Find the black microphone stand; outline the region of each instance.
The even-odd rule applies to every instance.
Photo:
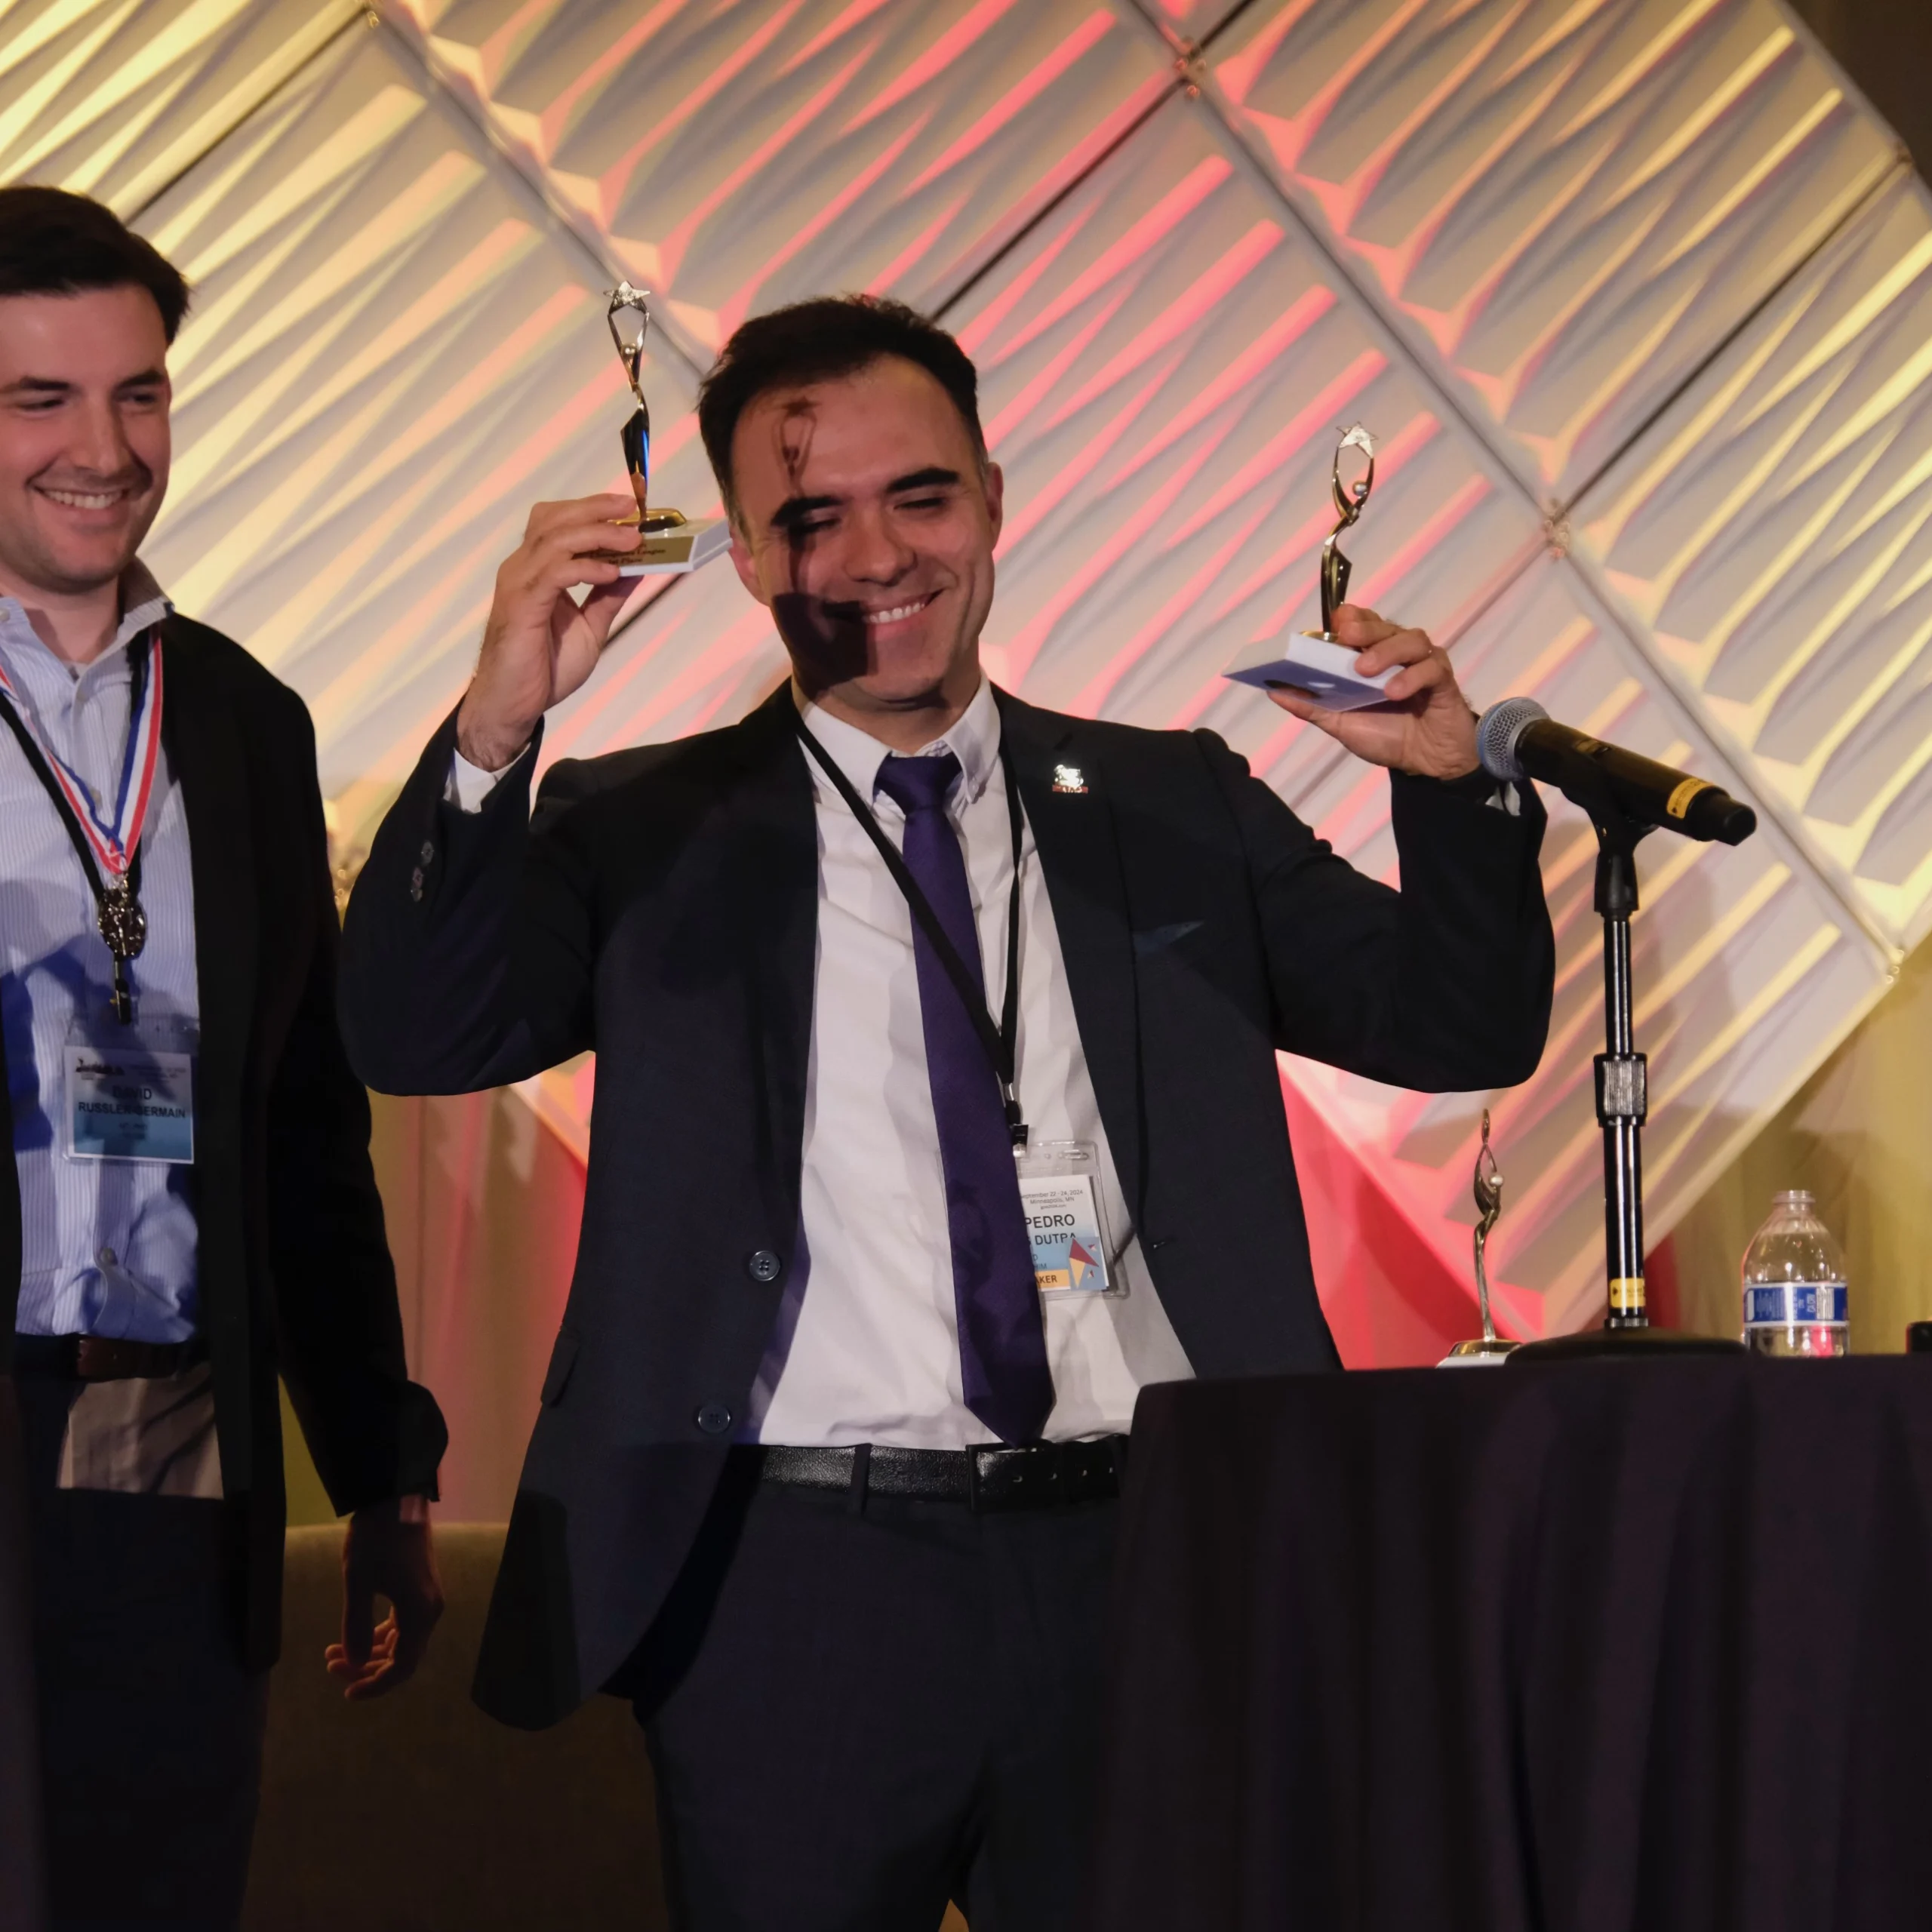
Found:
[[[1603,1133],[1607,1312],[1601,1327],[1522,1345],[1509,1357],[1509,1362],[1669,1352],[1734,1355],[1744,1353],[1742,1343],[1653,1327],[1650,1322],[1644,1274],[1641,1137],[1647,1108],[1647,1062],[1635,1046],[1630,919],[1640,905],[1634,851],[1653,826],[1632,820],[1619,808],[1598,766],[1579,752],[1566,750],[1557,789],[1589,814],[1598,840],[1594,906],[1602,921],[1606,1050],[1594,1060],[1596,1112]]]

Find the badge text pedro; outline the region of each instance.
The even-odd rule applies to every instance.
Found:
[[[1042,1141],[1015,1152],[1023,1207],[1029,1230],[1037,1287],[1043,1295],[1093,1294],[1118,1296],[1125,1291],[1115,1283],[1109,1263],[1109,1245],[1097,1180],[1099,1152],[1094,1143],[1078,1141]]]

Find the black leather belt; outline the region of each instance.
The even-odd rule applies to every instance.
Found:
[[[16,1373],[41,1374],[69,1380],[94,1381],[173,1377],[208,1358],[206,1337],[198,1336],[175,1344],[157,1344],[73,1334],[53,1337],[18,1334],[14,1338],[14,1367]]]
[[[734,1454],[758,1458],[759,1479],[795,1486],[847,1492],[861,1502],[868,1494],[961,1503],[978,1512],[1041,1508],[1116,1497],[1124,1473],[1128,1438],[1122,1435],[1090,1441],[955,1451],[919,1450],[868,1444],[844,1448],[811,1448],[774,1444],[742,1448]]]

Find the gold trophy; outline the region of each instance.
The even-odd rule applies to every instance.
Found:
[[[1321,631],[1310,634],[1324,642],[1336,642],[1332,634],[1334,611],[1344,603],[1352,564],[1338,547],[1340,537],[1357,522],[1372,491],[1374,478],[1374,440],[1371,432],[1358,423],[1343,430],[1331,464],[1331,494],[1339,519],[1324,543],[1320,569]],[[1352,482],[1344,485],[1342,473],[1343,456],[1352,449],[1361,451],[1366,468]]]
[[[601,559],[617,561],[622,577],[681,574],[697,569],[729,547],[729,527],[723,518],[691,519],[672,507],[651,508],[648,502],[651,431],[648,405],[641,384],[644,352],[651,320],[645,291],[634,288],[626,279],[610,294],[607,322],[638,406],[621,432],[626,467],[635,499],[639,541],[630,551],[597,552]]]
[[[1352,565],[1338,546],[1340,537],[1358,521],[1374,481],[1374,437],[1358,423],[1341,430],[1331,464],[1331,496],[1339,518],[1322,546],[1319,573],[1321,630],[1292,638],[1285,651],[1272,638],[1251,647],[1223,675],[1259,688],[1297,689],[1331,711],[1346,711],[1382,703],[1384,688],[1397,672],[1395,666],[1366,678],[1355,669],[1357,652],[1334,638],[1334,611],[1345,601]],[[1352,475],[1344,481],[1345,458]]]
[[[1520,1345],[1497,1336],[1493,1321],[1486,1264],[1486,1242],[1501,1212],[1503,1180],[1490,1146],[1490,1114],[1486,1108],[1481,1116],[1481,1141],[1474,1171],[1473,1193],[1479,1217],[1473,1235],[1474,1263],[1483,1333],[1481,1339],[1456,1343],[1442,1366],[1500,1362]]]

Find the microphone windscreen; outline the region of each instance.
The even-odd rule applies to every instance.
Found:
[[[1533,723],[1546,720],[1549,715],[1535,700],[1516,696],[1498,702],[1482,715],[1478,723],[1478,758],[1484,770],[1500,783],[1522,780],[1525,775],[1515,751],[1521,732]]]

